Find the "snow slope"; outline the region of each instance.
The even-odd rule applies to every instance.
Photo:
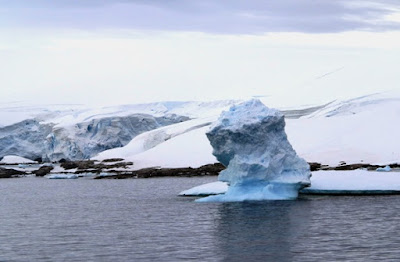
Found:
[[[212,154],[212,150],[208,143],[208,141],[204,134],[208,129],[208,127],[202,127],[175,137],[151,149],[127,158],[134,163],[133,168],[138,169],[148,167],[163,167],[172,168],[187,167],[189,166],[194,168],[211,163],[216,163],[217,161]]]
[[[315,107],[311,110],[306,109],[286,111],[299,118],[286,119],[286,131],[289,141],[300,157],[310,162],[317,162],[334,166],[343,161],[349,164],[354,163],[387,164],[400,162],[400,95],[397,91],[366,96],[349,100],[337,101],[321,106]],[[203,121],[204,126],[219,116],[215,116],[207,119],[199,119],[182,124],[177,124],[141,134],[127,146],[104,152],[97,157],[101,159],[115,157],[120,157],[134,162],[134,169],[145,167],[158,166],[178,167],[187,166],[196,166],[201,163],[206,164],[215,162],[215,158],[211,156],[212,149],[205,136],[208,127],[203,127],[195,132],[186,132],[192,125],[194,129]],[[197,155],[187,156],[193,151]]]
[[[121,148],[117,148],[104,151],[96,156],[96,159],[101,160],[117,156],[120,158],[124,158],[128,159],[130,156],[138,154],[151,149],[177,136],[179,136],[202,127],[209,126],[212,122],[216,120],[216,117],[206,117],[187,121],[173,125],[168,126],[159,128],[155,130],[150,131],[137,136],[130,142],[125,146]]]
[[[166,167],[170,168],[189,167],[195,168],[206,164],[218,162],[212,154],[212,149],[205,134],[208,129],[210,124],[217,117],[201,118],[165,127],[148,132],[142,134],[133,139],[129,144],[121,148],[117,148],[105,151],[94,157],[93,159],[102,160],[109,158],[121,158],[134,163],[133,169],[139,169],[149,167]]]
[[[33,164],[38,162],[29,159],[17,156],[11,155],[7,155],[9,156],[5,156],[1,159],[0,164]]]
[[[309,162],[317,162],[333,166],[337,165],[342,161],[349,163],[360,163],[381,164],[381,165],[400,162],[400,95],[397,93],[389,93],[385,94],[368,96],[357,99],[333,103],[325,107],[311,115],[295,120],[288,120],[286,128],[289,140],[299,155],[306,159]]]

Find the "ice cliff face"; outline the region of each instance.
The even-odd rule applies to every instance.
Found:
[[[291,199],[297,197],[298,190],[310,184],[310,169],[306,161],[298,157],[288,141],[284,130],[285,124],[284,117],[279,111],[265,107],[259,100],[252,100],[231,107],[229,111],[223,112],[217,122],[211,126],[210,131],[206,134],[213,148],[213,153],[220,162],[228,168],[219,174],[219,180],[228,182],[230,186],[226,194],[217,196],[213,196],[202,199],[199,201],[233,201],[275,199]]]
[[[188,120],[188,117],[173,115],[168,115],[160,117],[156,117],[146,114],[134,114],[129,116],[119,117],[105,117],[84,122],[77,123],[72,125],[60,126],[49,123],[44,124],[34,119],[24,121],[8,126],[0,128],[0,159],[6,155],[16,155],[32,159],[42,158],[43,160],[56,161],[63,159],[76,160],[89,158],[105,150],[126,145],[136,136],[144,132],[160,127]]]
[[[47,136],[52,130],[52,126],[47,124],[41,124],[36,120],[30,119],[8,126],[0,128],[0,158],[1,158],[7,155],[15,155],[32,159],[42,158],[43,154],[45,153],[44,148],[44,142]]]

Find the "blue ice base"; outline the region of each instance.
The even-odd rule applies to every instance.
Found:
[[[259,181],[255,181],[255,182],[243,184],[234,185],[230,186],[225,194],[209,196],[204,198],[197,199],[196,202],[232,202],[251,201],[274,200],[292,200],[298,197],[299,190],[305,186],[300,183],[287,183],[271,182],[263,183]]]

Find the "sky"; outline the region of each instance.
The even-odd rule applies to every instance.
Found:
[[[110,105],[164,101],[238,99],[262,96],[267,97],[273,106],[284,106],[326,103],[330,101],[390,90],[399,89],[400,77],[398,62],[400,58],[400,2],[396,0],[359,1],[331,0],[212,0],[87,0],[83,1],[73,0],[20,0],[10,1],[0,0],[0,103],[7,104],[22,101],[40,104],[67,103],[97,105]]]

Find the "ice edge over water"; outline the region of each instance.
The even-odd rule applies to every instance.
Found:
[[[206,134],[213,148],[213,153],[220,162],[228,168],[219,174],[219,180],[226,182],[230,185],[228,190],[224,195],[211,196],[196,200],[199,202],[261,200],[273,200],[296,199],[300,189],[310,185],[310,167],[304,159],[299,158],[288,141],[284,129],[285,125],[284,116],[277,110],[268,108],[258,100],[254,99],[231,107],[229,111],[223,112],[218,120],[214,123]]]
[[[229,187],[226,193],[224,194],[210,196],[203,198],[197,199],[196,202],[232,202],[249,201],[272,200],[293,200],[297,198],[300,189],[305,187],[300,183],[290,183],[268,182],[262,183],[256,182],[254,183],[248,183],[244,185],[238,185]]]

